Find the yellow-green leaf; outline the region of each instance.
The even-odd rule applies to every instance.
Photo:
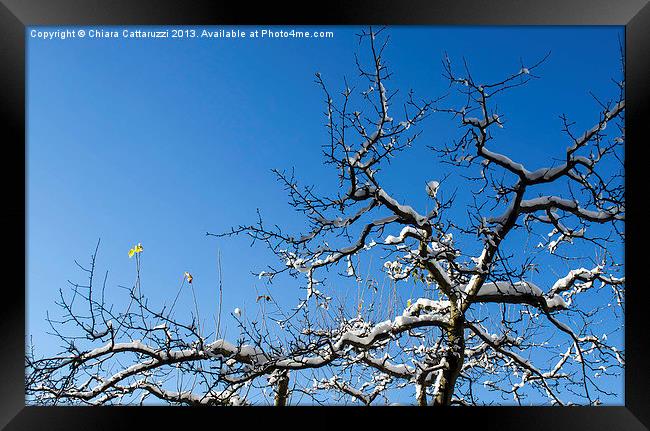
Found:
[[[130,249],[128,254],[129,258],[133,257],[134,254],[139,253],[143,251],[143,247],[141,243],[139,243]]]

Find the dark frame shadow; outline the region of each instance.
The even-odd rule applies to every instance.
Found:
[[[648,289],[643,284],[644,253],[634,252],[641,249],[647,234],[641,223],[645,183],[641,170],[645,167],[640,149],[648,135],[650,75],[650,6],[647,0],[553,0],[541,2],[510,0],[487,2],[479,0],[412,0],[408,3],[384,0],[346,2],[339,0],[313,4],[305,2],[299,5],[266,3],[253,6],[243,2],[218,3],[214,1],[196,0],[190,4],[169,0],[121,0],[115,1],[78,0],[0,0],[0,74],[2,85],[0,111],[4,124],[4,167],[1,171],[4,203],[0,215],[12,250],[23,250],[4,258],[5,280],[2,314],[0,318],[0,426],[7,430],[83,430],[168,428],[177,423],[204,428],[226,426],[229,419],[253,426],[265,426],[276,420],[284,427],[341,426],[408,420],[439,426],[444,419],[463,428],[478,427],[482,429],[525,430],[647,430],[650,425],[649,375],[645,360],[648,349],[644,305],[649,301]],[[295,407],[285,409],[255,408],[252,412],[244,408],[192,409],[177,407],[26,407],[24,400],[25,299],[26,271],[25,250],[26,221],[25,108],[25,27],[32,25],[98,25],[119,24],[194,25],[258,24],[365,24],[370,23],[438,25],[624,25],[626,38],[626,182],[627,195],[625,260],[626,288],[625,342],[626,348],[625,407],[491,407],[427,409],[392,407],[370,409],[334,407],[323,408]]]

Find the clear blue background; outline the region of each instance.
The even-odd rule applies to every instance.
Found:
[[[301,220],[286,203],[286,195],[269,170],[295,168],[297,177],[323,191],[336,191],[335,172],[322,164],[321,147],[326,141],[323,94],[314,82],[314,73],[319,71],[334,92],[343,89],[343,76],[355,82],[354,54],[359,48],[356,27],[322,28],[336,33],[333,39],[272,39],[116,40],[93,39],[41,40],[28,37],[27,70],[27,325],[40,353],[54,353],[58,345],[46,334],[45,311],[57,313],[54,302],[69,280],[82,283],[86,276],[75,267],[74,260],[86,264],[100,236],[98,275],[108,271],[108,293],[123,294],[116,286],[133,284],[136,263],[126,255],[133,243],[142,242],[142,291],[156,303],[168,302],[176,293],[184,271],[192,272],[203,316],[216,312],[218,275],[217,254],[221,249],[223,266],[225,325],[233,331],[236,323],[228,314],[235,306],[254,313],[256,290],[263,283],[251,274],[277,262],[262,246],[250,248],[247,239],[219,239],[204,236],[206,232],[221,232],[238,223],[254,223],[258,207],[268,222],[299,228]],[[616,96],[610,80],[619,76],[619,41],[624,31],[617,27],[392,27],[385,57],[395,74],[387,89],[414,90],[418,96],[432,98],[450,90],[443,76],[441,60],[446,50],[458,66],[463,56],[469,60],[475,79],[486,82],[513,73],[552,52],[538,73],[543,77],[497,101],[507,120],[507,139],[497,147],[535,170],[560,156],[567,145],[558,116],[564,112],[577,122],[577,131],[591,127],[599,111],[588,90],[605,99]],[[425,120],[421,139],[381,174],[395,196],[423,210],[425,204],[424,183],[441,176],[441,166],[426,145],[444,144],[459,136],[458,126],[442,113]],[[271,288],[275,297],[292,305],[305,294],[292,279]],[[610,384],[619,394],[608,402],[622,402],[622,376]],[[186,291],[176,307],[191,310],[191,295]],[[605,324],[609,329],[622,325],[622,320]],[[555,269],[562,276],[565,268]]]

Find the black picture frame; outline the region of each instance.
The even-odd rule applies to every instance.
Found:
[[[537,430],[641,430],[650,428],[649,375],[645,360],[648,353],[644,310],[648,300],[648,289],[644,282],[644,253],[635,253],[647,241],[642,221],[647,180],[642,177],[644,162],[641,152],[648,135],[650,72],[650,6],[647,0],[555,0],[543,2],[508,0],[486,2],[481,0],[403,1],[373,0],[291,4],[201,1],[143,0],[100,1],[96,0],[0,0],[0,74],[2,85],[0,110],[3,121],[3,205],[2,218],[5,241],[12,253],[3,260],[4,284],[0,322],[0,426],[7,430],[144,429],[172,427],[174,422],[205,428],[226,426],[226,420],[241,421],[241,425],[267,426],[276,419],[285,427],[350,426],[351,421],[369,426],[404,420],[438,428],[444,420],[458,423],[459,428]],[[625,405],[620,407],[491,407],[426,409],[394,407],[368,409],[331,407],[324,408],[294,407],[285,409],[255,408],[192,409],[179,407],[44,407],[24,406],[25,305],[26,267],[24,248],[26,231],[25,100],[25,27],[32,25],[233,24],[364,24],[368,23],[451,25],[624,25],[626,44],[626,177],[627,201],[625,258],[626,284],[625,344],[626,348]]]

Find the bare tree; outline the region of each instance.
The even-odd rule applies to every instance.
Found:
[[[302,234],[289,233],[277,226],[268,227],[262,219],[214,236],[246,235],[270,248],[280,263],[256,274],[271,283],[282,273],[296,278],[306,293],[293,309],[283,309],[269,293],[257,297],[261,312],[252,321],[236,313],[241,337],[229,342],[222,337],[220,305],[212,333],[201,323],[198,306],[186,323],[174,314],[174,304],[155,311],[139,289],[139,269],[125,310],[118,312],[104,299],[105,287],[96,288],[95,253],[88,269],[89,283],[73,285],[71,295],[60,294],[64,320],[47,319],[65,348],[62,354],[37,359],[31,350],[27,355],[27,397],[36,404],[77,403],[100,404],[144,401],[150,395],[168,403],[221,405],[358,402],[364,404],[389,403],[409,392],[419,405],[484,404],[480,391],[518,403],[597,404],[608,391],[598,377],[620,373],[624,364],[624,352],[602,332],[602,321],[613,316],[620,319],[624,310],[624,281],[621,256],[615,251],[624,241],[625,204],[623,162],[624,130],[624,81],[614,79],[619,97],[606,102],[595,99],[601,111],[590,129],[578,133],[567,114],[561,117],[566,143],[564,157],[534,170],[493,149],[508,116],[497,108],[496,99],[537,79],[546,57],[489,84],[475,80],[466,61],[458,70],[447,55],[443,60],[444,75],[450,84],[450,93],[435,100],[419,99],[410,91],[398,106],[398,92],[389,90],[391,73],[383,57],[389,38],[371,28],[358,36],[367,49],[368,61],[356,58],[362,90],[347,87],[332,94],[320,73],[315,78],[325,97],[328,142],[323,146],[323,158],[338,174],[338,194],[320,195],[315,187],[299,185],[292,173],[274,171],[288,193],[291,205],[303,215],[308,227]],[[432,115],[447,115],[460,129],[460,137],[451,144],[435,143],[430,147],[445,165],[462,176],[466,193],[456,193],[439,171],[421,190],[428,195],[429,208],[423,213],[395,197],[381,179],[391,160],[417,140],[423,120]],[[330,295],[327,276],[344,278],[350,295],[341,299]],[[530,279],[539,270],[558,272],[555,283],[539,286]],[[414,282],[423,294],[405,303],[398,292],[408,282]],[[180,288],[191,288],[191,278],[186,278]],[[453,208],[467,212],[463,220]]]

